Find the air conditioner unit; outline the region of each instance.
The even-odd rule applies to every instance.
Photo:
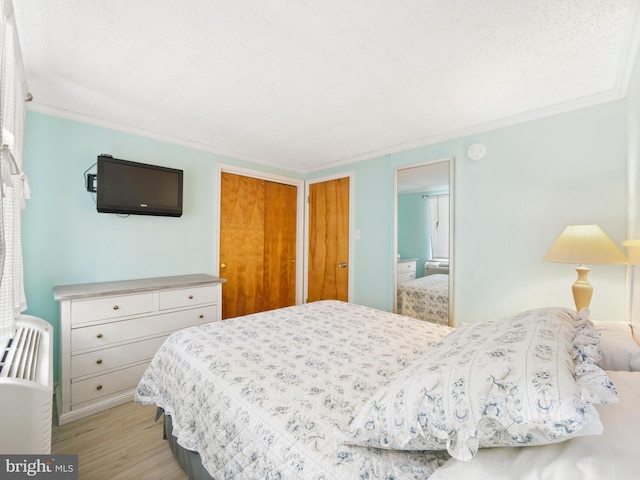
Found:
[[[15,321],[16,333],[0,350],[0,423],[2,430],[0,437],[0,454],[51,454],[52,407],[53,397],[53,329],[49,323],[39,318],[27,315],[22,315]]]
[[[449,262],[447,261],[442,262],[438,261],[427,260],[424,264],[424,276],[428,276],[434,274],[449,274]]]

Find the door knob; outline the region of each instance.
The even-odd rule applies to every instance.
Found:
[[[342,263],[338,264],[338,267],[341,268],[346,268],[347,266],[347,264],[345,263]]]
[[[225,264],[227,263],[221,263],[220,267],[221,269],[225,269],[227,265]]]

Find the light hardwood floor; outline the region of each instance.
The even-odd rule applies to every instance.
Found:
[[[186,480],[187,476],[174,460],[167,442],[162,439],[162,418],[155,422],[156,407],[135,405],[131,402],[61,426],[54,420],[52,436],[52,454],[78,454],[79,470],[79,480],[152,480]]]

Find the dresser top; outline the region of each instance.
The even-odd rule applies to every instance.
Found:
[[[196,286],[220,283],[224,283],[226,279],[204,274],[186,275],[130,280],[57,286],[54,289],[54,299],[57,301],[73,299],[136,293],[140,292]]]

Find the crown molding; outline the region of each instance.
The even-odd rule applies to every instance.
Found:
[[[237,152],[227,151],[214,146],[170,135],[101,118],[51,106],[33,101],[27,105],[27,110],[54,116],[74,121],[143,137],[163,142],[186,147],[205,152],[211,153],[223,158],[220,160],[238,160],[266,166],[285,171],[302,174],[304,172],[280,166],[273,162],[260,158],[244,155]]]

